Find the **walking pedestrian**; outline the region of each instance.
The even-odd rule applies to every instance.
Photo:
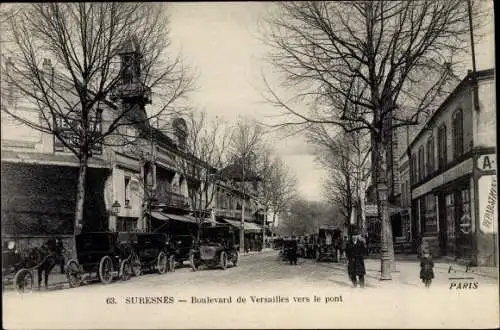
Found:
[[[366,244],[363,238],[357,233],[359,232],[353,230],[351,238],[349,242],[346,247],[346,252],[348,260],[348,274],[353,285],[354,288],[359,284],[362,289],[365,285],[364,275],[365,277],[365,272],[364,257],[366,253]]]
[[[424,283],[425,287],[429,288],[434,277],[434,274],[433,269],[434,263],[431,255],[427,249],[423,249],[422,251],[422,255],[420,267],[420,277]]]

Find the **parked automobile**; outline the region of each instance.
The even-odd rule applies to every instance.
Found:
[[[66,266],[66,274],[70,287],[76,287],[81,285],[84,275],[91,276],[95,274],[101,283],[108,284],[115,278],[123,280],[129,280],[131,273],[131,259],[133,255],[133,247],[127,240],[119,238],[119,233],[115,232],[94,232],[92,233],[83,233],[76,236],[76,246],[77,258],[69,260]]]
[[[182,265],[184,261],[190,260],[190,254],[195,244],[196,240],[194,236],[190,235],[175,235],[170,238],[170,248],[174,257],[175,263]]]
[[[162,233],[121,233],[120,237],[123,243],[130,243],[133,247],[133,254],[131,258],[131,267],[134,275],[138,276],[145,271],[156,271],[161,274],[175,270],[175,256],[172,252],[169,246],[169,242],[166,235]]]
[[[238,266],[239,256],[239,246],[236,242],[236,238],[234,230],[229,225],[218,225],[216,226],[206,227],[202,229],[201,238],[200,242],[193,247],[190,254],[190,263],[193,270],[194,271],[198,270],[200,266],[204,265],[210,268],[220,267],[222,269],[226,269],[229,263],[234,267]]]

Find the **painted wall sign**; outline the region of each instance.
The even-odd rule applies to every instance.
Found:
[[[462,176],[472,172],[473,166],[473,158],[469,158],[445,172],[435,177],[429,181],[419,186],[412,191],[412,199],[415,199],[446,183],[454,180]]]
[[[479,212],[480,230],[485,233],[496,233],[498,226],[497,186],[497,175],[486,175],[480,177],[478,181],[479,201]]]
[[[487,155],[482,155],[477,158],[477,168],[483,171],[494,170],[496,170],[496,154],[485,154]]]

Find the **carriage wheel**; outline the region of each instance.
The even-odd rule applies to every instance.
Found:
[[[220,257],[220,263],[219,267],[220,266],[222,270],[225,270],[227,266],[227,257],[225,252],[223,251],[222,250]]]
[[[169,260],[168,265],[169,263],[169,269],[167,269],[171,272],[175,272],[176,263],[175,258],[175,256],[173,255],[171,255],[168,260]]]
[[[98,272],[99,280],[104,284],[108,284],[112,281],[113,275],[113,264],[111,258],[108,256],[104,256],[101,260],[99,264],[99,274]]]
[[[168,266],[168,262],[166,254],[164,252],[160,252],[158,255],[157,260],[157,271],[161,274],[162,274],[166,273]]]
[[[68,261],[67,265],[66,266],[66,277],[67,277],[70,288],[80,287],[81,283],[81,273],[80,268],[77,261],[73,259],[73,260]]]
[[[140,259],[139,259],[138,255],[134,253],[131,258],[131,265],[132,274],[135,276],[140,276],[142,272]]]
[[[123,281],[127,281],[129,278],[130,280],[131,272],[131,268],[130,264],[128,260],[123,260],[120,265],[120,279]]]
[[[237,250],[234,255],[232,260],[233,266],[233,267],[237,267],[238,266],[239,258],[239,253]]]
[[[33,276],[31,272],[29,270],[25,269],[20,269],[16,274],[14,278],[14,283],[16,290],[20,293],[28,293],[32,292],[33,286]]]
[[[193,271],[197,271],[198,267],[194,254],[194,253],[191,252],[189,258],[190,264]]]

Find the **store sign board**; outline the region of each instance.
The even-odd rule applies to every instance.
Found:
[[[496,154],[487,154],[483,155],[480,155],[477,160],[477,168],[483,171],[494,170],[496,170]]]
[[[462,176],[472,172],[473,166],[473,158],[469,158],[443,173],[435,177],[429,181],[419,186],[412,191],[412,199],[415,199],[426,194],[432,190],[444,184],[454,180]]]
[[[485,233],[496,233],[498,226],[498,216],[497,193],[497,175],[485,175],[480,177],[478,181],[479,201],[479,212],[480,230]]]

